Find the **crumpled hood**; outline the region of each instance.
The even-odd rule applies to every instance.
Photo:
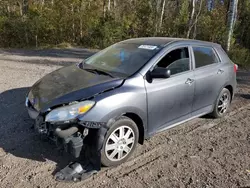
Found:
[[[51,107],[66,103],[91,97],[94,95],[109,89],[120,86],[123,82],[123,78],[114,78],[104,75],[95,74],[79,68],[75,65],[65,67],[57,70],[45,76],[34,84],[31,89],[28,95],[29,100],[34,108],[38,111],[44,111]]]

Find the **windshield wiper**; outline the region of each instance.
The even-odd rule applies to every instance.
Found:
[[[112,75],[112,74],[102,70],[96,69],[85,68],[82,70],[84,70],[94,73],[105,75],[109,76],[113,78],[115,77]]]

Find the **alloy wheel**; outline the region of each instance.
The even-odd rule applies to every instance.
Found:
[[[135,135],[133,130],[129,127],[124,125],[119,127],[112,132],[108,138],[105,145],[105,154],[107,158],[111,161],[119,161],[126,157],[130,152],[133,147],[135,140]]]
[[[220,115],[224,114],[227,110],[228,107],[230,103],[230,97],[228,93],[222,93],[224,94],[220,97],[219,102],[217,108]]]

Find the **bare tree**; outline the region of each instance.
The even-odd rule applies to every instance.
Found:
[[[81,3],[80,7],[79,5],[78,8],[78,15],[80,15],[80,21],[79,19],[80,23],[80,39],[82,39],[83,35],[83,19],[82,12],[84,12],[84,0],[81,0],[80,4]]]
[[[110,11],[111,7],[111,0],[108,0],[108,11]]]
[[[27,14],[29,7],[29,1],[27,0],[23,0],[23,13],[24,15]]]
[[[19,1],[18,2],[19,7],[19,11],[21,18],[23,15],[23,3]]]
[[[194,39],[196,36],[196,32],[197,24],[199,17],[201,13],[203,2],[203,0],[200,0],[200,4],[199,6],[198,13],[197,13],[195,17],[196,2],[197,4],[198,0],[197,0],[192,0],[192,11],[189,23],[189,28],[187,34],[187,38],[190,38],[190,35],[193,28],[194,28],[193,37]]]
[[[106,15],[106,5],[105,0],[103,0],[103,17],[107,16]]]
[[[238,0],[230,0],[228,17],[228,32],[227,47],[227,51],[231,50],[230,49],[232,37],[234,29],[234,27],[236,20],[237,14]]]
[[[159,26],[159,30],[161,30],[163,18],[165,9],[166,0],[163,0],[162,8],[160,20]]]
[[[192,2],[192,9],[191,16],[189,22],[189,28],[187,34],[187,38],[191,37],[190,36],[190,33],[192,29],[192,26],[194,18],[196,4],[196,0],[191,0]]]
[[[151,1],[155,3],[155,30],[154,34],[155,36],[158,32],[159,28],[159,22],[158,21],[160,9],[161,4],[161,0],[154,0],[156,1]]]
[[[196,38],[197,25],[199,17],[201,13],[203,2],[203,0],[200,0],[200,3],[199,10],[196,16],[194,23],[192,27],[194,27],[193,38],[193,39]]]
[[[72,24],[72,33],[73,41],[75,41],[75,25],[74,21],[75,23],[74,12],[74,5],[72,2],[71,6],[71,10],[73,19]]]

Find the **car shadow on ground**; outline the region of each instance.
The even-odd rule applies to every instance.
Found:
[[[29,118],[24,104],[26,95],[29,88],[25,87],[26,88],[18,88],[9,90],[4,92],[0,94],[0,146],[6,154],[9,153],[17,157],[39,161],[48,161],[46,160],[54,161],[57,165],[56,170],[60,169],[66,166],[70,161],[75,160],[69,155],[59,150],[53,144],[48,141],[41,140],[41,138],[35,132],[33,127],[34,121]]]
[[[250,94],[239,94],[239,96],[245,99],[250,99]]]
[[[237,97],[245,99],[250,99],[250,94],[247,94],[237,93],[236,92],[235,97]],[[210,115],[208,114],[203,116],[200,118],[207,119],[213,119],[215,118]]]

